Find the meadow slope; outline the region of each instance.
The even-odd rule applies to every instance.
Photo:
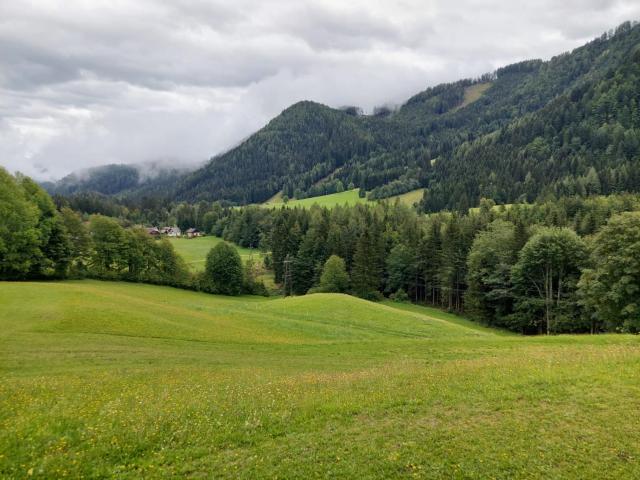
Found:
[[[180,237],[167,237],[172,244],[175,250],[185,261],[190,269],[197,271],[201,271],[205,269],[206,257],[210,250],[219,243],[223,241],[222,238],[210,235],[194,238]],[[262,253],[258,249],[246,248],[234,245],[243,260],[247,260],[250,258],[258,259],[263,257]]]
[[[267,207],[281,207],[286,206],[290,208],[298,207],[305,208],[309,208],[315,205],[327,208],[332,208],[338,206],[365,204],[373,204],[381,201],[394,202],[398,199],[402,203],[408,206],[412,206],[421,200],[424,192],[424,188],[420,188],[406,193],[392,196],[379,200],[371,200],[359,197],[358,193],[358,189],[347,190],[342,192],[301,199],[290,199],[286,204],[283,202],[281,192],[276,195],[261,205]]]
[[[637,337],[620,335],[539,337],[529,338],[497,332],[433,309],[372,303],[342,295],[323,294],[284,299],[228,298],[148,285],[88,281],[0,283],[0,477],[183,478],[637,478],[640,474],[640,420],[640,343]]]

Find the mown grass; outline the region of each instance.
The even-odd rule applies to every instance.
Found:
[[[282,200],[282,194],[278,193],[262,205],[266,207],[279,207],[283,206],[308,208],[314,205],[322,207],[331,208],[338,206],[373,203],[377,201],[359,197],[357,188],[343,192],[302,199],[291,199],[285,204]],[[393,202],[397,197],[401,202],[411,207],[416,202],[421,200],[423,195],[424,189],[419,189],[387,198],[383,200]]]
[[[286,204],[282,200],[282,195],[277,195],[262,205],[268,207],[278,207],[283,206],[308,208],[314,205],[330,208],[340,205],[342,206],[359,204],[368,202],[367,198],[360,198],[358,194],[358,188],[337,193],[320,196],[301,199],[289,199]]]
[[[205,237],[187,238],[169,238],[176,251],[185,261],[189,267],[196,271],[204,270],[206,257],[211,248],[224,240],[214,236],[203,236]],[[262,258],[262,253],[257,249],[252,249],[235,246],[244,261],[251,257],[258,258]]]
[[[0,478],[11,478],[351,478],[639,478],[640,424],[636,414],[640,407],[640,344],[637,337],[624,335],[536,337],[504,335],[432,309],[394,304],[373,304],[347,296],[326,294],[284,299],[228,298],[148,285],[81,281],[56,283],[0,283]]]

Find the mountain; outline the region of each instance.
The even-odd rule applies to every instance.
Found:
[[[294,104],[237,147],[212,159],[207,165],[183,178],[176,189],[176,198],[187,201],[224,199],[238,203],[262,202],[279,191],[296,198],[334,192],[341,187],[361,187],[380,198],[427,186],[423,206],[428,212],[446,208],[463,210],[478,203],[482,196],[501,202],[532,200],[543,195],[640,190],[637,178],[640,88],[638,80],[638,46],[640,42],[640,27],[629,22],[583,46],[547,61],[531,60],[511,65],[477,79],[436,86],[413,96],[398,111],[378,110],[375,115],[361,115],[356,108],[336,109],[308,101]]]
[[[398,109],[379,108],[371,115],[362,115],[357,107],[335,109],[310,101],[295,103],[238,146],[213,158],[200,169],[186,173],[174,172],[167,177],[145,183],[131,166],[112,166],[91,173],[90,180],[64,179],[54,189],[61,194],[86,189],[121,195],[162,194],[168,198],[187,202],[223,200],[238,204],[261,203],[279,192],[297,198],[333,193],[344,188],[362,187],[374,198],[383,198],[426,186],[422,209],[429,212],[444,209],[466,210],[485,197],[504,203],[565,195],[640,191],[640,25],[628,22],[581,47],[548,60],[529,60],[504,67],[482,77],[434,86],[414,96]]]
[[[91,192],[122,197],[131,197],[172,195],[172,191],[176,182],[189,171],[184,168],[169,167],[163,162],[150,162],[136,165],[118,164],[111,164],[74,172],[55,182],[46,182],[41,185],[51,194],[68,195],[85,192]]]
[[[640,191],[640,28],[627,23],[619,27],[613,35],[606,35],[569,55],[561,56],[542,66],[548,72],[568,72],[570,80],[559,94],[555,95],[540,108],[520,116],[496,131],[457,146],[444,161],[437,163],[431,174],[423,203],[425,211],[436,211],[444,208],[464,210],[476,204],[481,197],[491,198],[500,203],[535,200],[552,196],[604,194]]]

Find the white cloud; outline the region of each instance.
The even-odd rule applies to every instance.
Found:
[[[131,163],[170,158],[177,162],[199,162],[237,143],[296,100],[309,99],[332,105],[356,104],[368,109],[380,103],[398,103],[428,86],[488,72],[504,64],[528,58],[546,58],[575,47],[628,19],[640,18],[640,5],[634,0],[501,1],[497,0],[352,0],[311,1],[291,0],[260,1],[156,0],[51,1],[37,0],[30,2],[1,2],[0,12],[0,165],[42,178],[58,177],[75,169],[107,163]]]

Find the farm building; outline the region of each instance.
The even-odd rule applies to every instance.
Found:
[[[182,233],[180,228],[176,226],[172,227],[164,227],[160,229],[160,233],[164,235],[166,235],[170,237],[180,237]]]

